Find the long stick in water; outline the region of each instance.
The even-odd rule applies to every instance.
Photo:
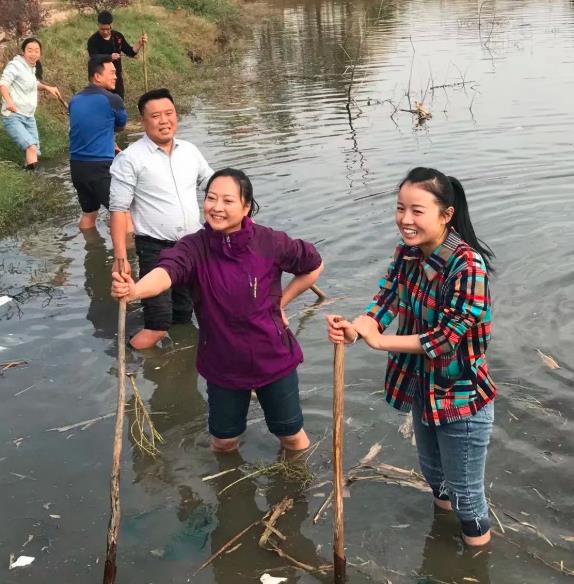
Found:
[[[310,288],[317,296],[318,298],[322,300],[326,298],[327,298],[327,296],[318,286],[314,285],[313,284]]]
[[[143,73],[144,75],[144,87],[146,93],[148,90],[148,73],[147,69],[146,48],[146,43],[143,43],[142,48]],[[142,37],[145,33],[145,31],[142,31]]]
[[[112,467],[110,496],[111,502],[111,514],[108,528],[106,558],[104,571],[103,584],[115,584],[117,569],[116,563],[118,535],[120,522],[120,462],[122,447],[126,393],[125,323],[126,319],[126,300],[121,300],[119,304],[118,321],[118,394]],[[120,266],[120,272],[123,271]]]
[[[333,455],[334,477],[334,584],[343,584],[345,581],[346,561],[344,547],[344,526],[343,493],[344,482],[343,469],[343,420],[344,398],[344,355],[345,347],[343,343],[334,345],[333,388]]]

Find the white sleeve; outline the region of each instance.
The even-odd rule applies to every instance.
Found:
[[[207,186],[207,182],[214,172],[204,157],[199,150],[195,147],[197,157],[198,165],[197,187],[203,189]]]
[[[16,64],[11,61],[6,66],[3,71],[2,75],[0,78],[0,85],[3,85],[7,87],[11,86],[18,73]]]
[[[115,158],[110,168],[111,179],[110,192],[110,211],[128,211],[135,195],[135,191],[137,183],[137,172],[133,163],[125,152],[120,152]]]

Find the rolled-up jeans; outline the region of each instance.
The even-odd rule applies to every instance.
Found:
[[[172,324],[185,324],[191,321],[193,310],[193,305],[190,289],[185,286],[180,287],[174,287],[157,296],[142,300],[144,319],[144,328],[152,330],[167,331]],[[136,250],[139,262],[139,274],[141,278],[156,267],[162,250],[172,248],[176,242],[156,239],[148,236],[142,236],[136,235],[135,240]]]
[[[37,148],[37,154],[40,155],[40,144],[38,131],[36,121],[34,116],[28,116],[18,113],[12,113],[8,116],[2,115],[2,119],[5,130],[10,137],[22,151],[26,151],[31,146],[35,145]]]
[[[480,536],[488,531],[490,527],[488,504],[485,495],[484,480],[486,457],[494,420],[494,402],[490,402],[482,408],[473,416],[439,426],[427,426],[421,422],[423,408],[422,397],[418,393],[413,400],[413,426],[416,439],[419,461],[422,473],[437,498],[450,501],[461,523],[463,533],[470,537]]]

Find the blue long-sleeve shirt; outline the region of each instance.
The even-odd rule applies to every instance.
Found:
[[[118,96],[96,85],[91,84],[72,97],[69,105],[70,123],[70,159],[80,161],[102,161],[113,160],[115,152],[115,132],[125,126],[127,121],[127,113],[123,100]]]

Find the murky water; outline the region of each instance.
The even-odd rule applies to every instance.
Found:
[[[413,489],[366,481],[353,486],[345,504],[349,582],[550,583],[567,581],[559,562],[574,570],[574,476],[572,330],[574,303],[572,172],[574,3],[565,1],[394,0],[276,0],[278,15],[260,26],[240,68],[222,72],[224,89],[210,102],[199,100],[181,126],[181,135],[197,143],[214,166],[236,165],[251,173],[262,210],[258,221],[317,242],[328,268],[319,283],[338,303],[304,312],[315,301],[310,293],[290,307],[291,321],[307,356],[300,370],[306,426],[314,439],[326,438],[311,461],[319,483],[330,479],[331,376],[332,347],[325,341],[324,313],[335,310],[352,316],[371,296],[398,238],[393,222],[394,187],[410,166],[433,165],[460,178],[466,186],[477,231],[496,251],[494,339],[488,355],[500,392],[487,474],[488,491],[506,534],[478,556],[462,548],[452,518],[434,514],[427,496]],[[113,413],[116,399],[116,307],[108,295],[112,248],[104,221],[98,235],[85,240],[71,223],[52,223],[0,243],[2,293],[21,293],[21,314],[4,310],[0,322],[0,361],[28,359],[28,366],[5,371],[0,380],[0,582],[100,582],[104,554],[114,417],[77,425]],[[240,548],[193,576],[195,569],[228,540],[288,494],[297,496],[294,509],[278,525],[288,538],[283,548],[299,561],[315,566],[331,561],[332,526],[328,515],[316,525],[311,521],[329,491],[329,484],[304,492],[278,477],[251,477],[220,496],[217,492],[242,475],[237,471],[207,482],[201,478],[226,469],[276,461],[277,445],[254,406],[240,455],[218,460],[208,449],[204,384],[194,370],[196,329],[182,326],[172,332],[173,343],[143,355],[130,355],[130,366],[167,442],[156,460],[138,454],[126,432],[122,469],[122,522],[119,553],[120,583],[255,582],[266,571],[294,582],[329,582],[332,577],[302,573],[257,545],[258,529],[244,537]],[[386,358],[357,345],[347,351],[346,466],[353,466],[374,442],[382,441],[381,461],[407,468],[416,467],[415,449],[397,431],[404,418],[389,408],[379,396]],[[413,101],[422,97],[433,118],[420,125],[405,111],[409,84]],[[30,568],[8,572],[9,554],[35,556]],[[554,356],[562,368],[550,371],[535,350]],[[127,322],[131,332],[141,325],[141,313],[134,309]]]

